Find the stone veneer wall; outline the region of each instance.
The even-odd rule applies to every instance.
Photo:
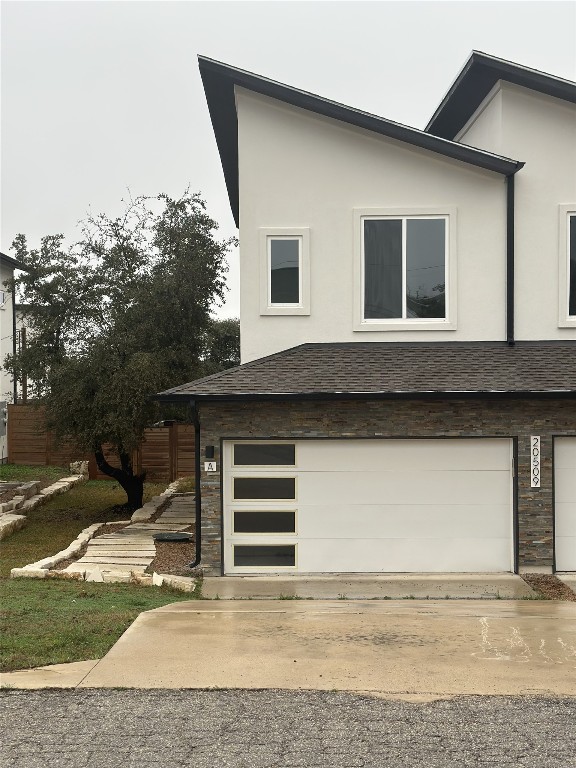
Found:
[[[500,399],[496,400],[330,401],[200,404],[202,456],[206,445],[215,445],[218,472],[213,474],[202,473],[202,565],[207,575],[221,574],[221,524],[222,516],[220,486],[220,439],[232,438],[375,437],[483,437],[518,437],[518,480],[519,568],[551,568],[553,564],[553,496],[552,435],[576,435],[576,400],[545,400]],[[530,435],[541,435],[541,488],[530,488]]]

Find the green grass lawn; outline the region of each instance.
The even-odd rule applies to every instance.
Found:
[[[109,649],[141,611],[181,600],[189,600],[193,595],[167,589],[124,584],[100,584],[29,579],[9,579],[10,569],[28,564],[66,548],[81,530],[94,523],[129,519],[131,513],[121,508],[127,497],[115,481],[89,481],[73,488],[67,493],[59,495],[29,513],[27,526],[0,542],[0,620],[2,631],[0,643],[0,669],[4,671],[100,657]],[[144,501],[163,491],[165,484],[146,483]],[[44,468],[34,467],[35,474],[20,473],[15,479],[39,479]]]
[[[6,464],[0,464],[0,481],[5,481],[22,480],[24,483],[32,480],[39,480],[44,481],[50,484],[62,478],[71,476],[69,469],[50,466],[37,466]]]
[[[46,665],[99,658],[104,655],[141,612],[174,602],[193,599],[193,595],[162,587],[148,587],[126,584],[106,584],[28,579],[1,579],[0,620],[2,627],[0,638],[0,671],[4,672]]]

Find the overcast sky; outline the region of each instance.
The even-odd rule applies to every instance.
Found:
[[[15,234],[23,232],[36,247],[41,236],[61,232],[73,240],[76,224],[89,210],[117,215],[128,187],[133,195],[164,192],[178,197],[188,185],[203,196],[224,237],[236,234],[195,56],[202,54],[341,102],[422,129],[473,48],[576,81],[576,2],[463,2],[333,2],[218,1],[34,2],[3,0],[2,5],[2,151],[1,250],[7,254]],[[235,317],[239,313],[237,256],[231,256],[228,301],[216,314]]]

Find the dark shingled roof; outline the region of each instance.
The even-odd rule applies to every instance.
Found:
[[[160,393],[155,400],[174,401],[195,399],[216,401],[257,400],[376,398],[439,396],[469,397],[474,396],[576,396],[576,342],[549,342],[519,342],[511,348],[504,342],[397,343],[368,342],[335,344],[310,343],[286,350]]]

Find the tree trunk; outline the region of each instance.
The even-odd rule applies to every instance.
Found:
[[[121,464],[121,468],[115,468],[106,461],[101,445],[94,449],[94,453],[97,465],[100,471],[116,480],[127,494],[127,507],[134,510],[143,506],[143,486],[146,472],[139,474],[134,473],[130,456],[120,449],[119,453]]]

